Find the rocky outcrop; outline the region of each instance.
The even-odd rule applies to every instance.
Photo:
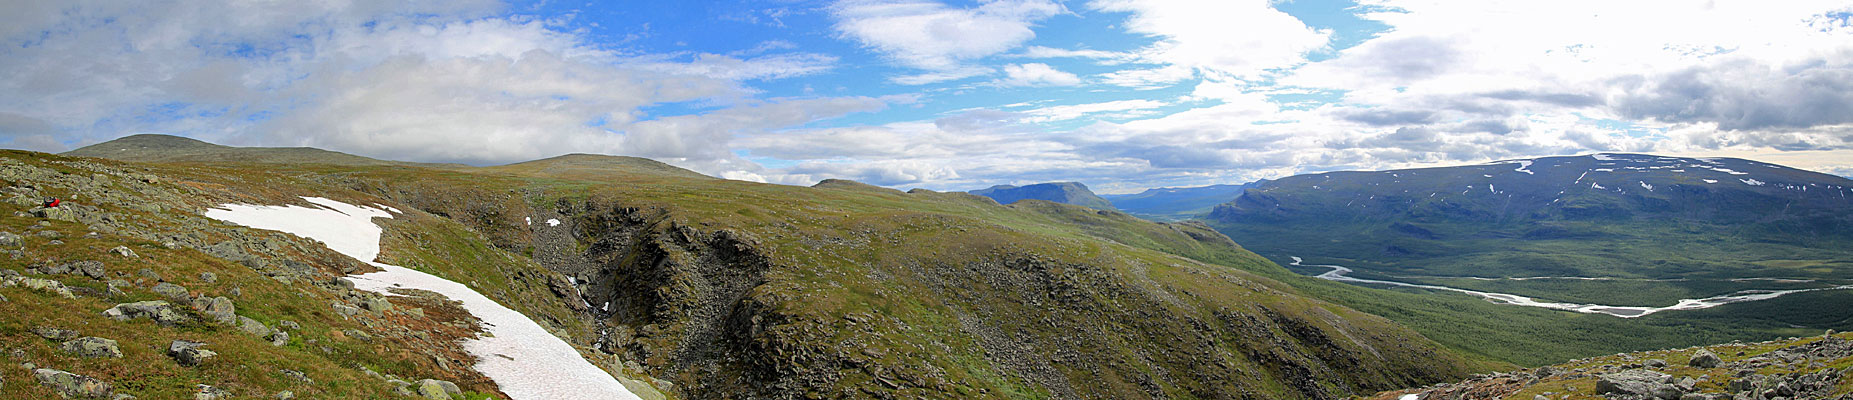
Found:
[[[80,399],[109,399],[113,393],[113,388],[111,384],[89,377],[58,370],[41,368],[33,371],[35,376],[41,384],[51,388],[65,398]]]
[[[115,340],[95,337],[84,337],[62,343],[61,347],[64,352],[87,358],[119,358],[123,356]]]
[[[183,340],[174,340],[169,346],[167,353],[169,357],[173,358],[179,365],[187,367],[195,367],[218,354],[210,350],[200,349],[205,343],[187,341]]]
[[[121,321],[140,319],[150,319],[163,326],[176,326],[190,322],[194,319],[175,308],[169,302],[156,300],[119,304],[103,312],[105,316]]]

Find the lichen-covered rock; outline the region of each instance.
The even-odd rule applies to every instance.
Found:
[[[1722,361],[1720,357],[1709,351],[1704,349],[1700,349],[1694,353],[1688,363],[1691,366],[1701,368],[1714,368],[1720,365]]]
[[[206,297],[202,296],[192,300],[192,307],[213,320],[222,324],[231,325],[238,322],[238,317],[235,313],[235,305],[231,300],[225,297]]]
[[[153,320],[157,323],[164,326],[174,326],[192,321],[192,318],[177,310],[169,302],[159,300],[119,304],[103,312],[104,315],[119,321],[125,321],[144,318]]]
[[[199,276],[200,280],[207,283],[213,283],[217,282],[217,278],[215,274],[211,272],[202,272]]]
[[[11,276],[0,282],[0,287],[21,287],[33,290],[52,293],[68,299],[75,299],[76,295],[67,287],[57,280],[17,276]]]
[[[130,258],[139,258],[139,256],[132,250],[125,246],[118,246],[111,249],[110,252],[119,256]]]
[[[104,278],[106,272],[104,264],[98,261],[79,261],[68,264],[73,273],[80,274],[84,276],[99,280]]]
[[[23,241],[23,237],[11,232],[0,232],[0,246],[7,247],[17,247],[21,245]]]
[[[216,352],[199,348],[204,345],[204,343],[181,340],[175,340],[170,345],[168,351],[168,355],[176,360],[179,365],[190,367],[198,366],[206,360],[216,356]]]
[[[279,347],[287,345],[290,339],[290,335],[284,331],[279,330],[272,333],[268,338],[273,346]]]
[[[231,392],[205,384],[198,384],[198,390],[193,398],[196,400],[215,400],[230,399],[234,396]]]
[[[447,400],[452,398],[452,395],[443,384],[447,382],[430,379],[425,379],[420,381],[417,387],[417,394],[427,399],[440,400]],[[450,387],[456,387],[452,383]]]
[[[1615,373],[1599,375],[1596,387],[1596,394],[1612,394],[1657,397],[1665,389],[1677,390],[1677,388],[1667,382],[1670,376],[1666,374],[1647,370],[1630,370]],[[1677,399],[1680,394],[1674,394],[1672,398]]]
[[[188,290],[182,286],[170,283],[163,282],[157,284],[150,290],[174,301],[186,301],[190,296]]]
[[[119,348],[118,343],[114,340],[96,337],[85,337],[64,342],[61,347],[63,351],[87,358],[121,358],[123,355]]]
[[[41,384],[51,388],[66,398],[91,399],[109,399],[113,391],[112,386],[108,383],[86,376],[73,374],[65,371],[41,368],[34,370],[34,374]]]
[[[51,327],[37,327],[32,329],[33,333],[46,339],[60,342],[67,341],[77,338],[78,334],[76,331]]]
[[[264,338],[268,338],[274,331],[260,322],[250,318],[242,316],[236,316],[239,322],[238,327],[245,332],[253,336]]]

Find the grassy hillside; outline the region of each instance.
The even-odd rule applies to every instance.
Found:
[[[408,212],[386,221],[381,260],[449,277],[528,315],[613,372],[685,397],[1230,398],[1333,398],[1450,379],[1495,365],[1469,361],[1390,321],[1306,296],[1303,290],[1250,271],[1287,276],[1283,271],[1200,224],[1156,224],[1118,213],[1038,201],[1003,206],[975,195],[918,190],[906,193],[838,180],[807,188],[711,179],[636,159],[575,156],[490,168],[300,164],[241,165],[237,163],[119,164],[13,151],[6,159],[53,169],[66,162],[93,165],[172,192],[151,201],[148,190],[72,181],[64,193],[34,177],[28,200],[55,194],[79,204],[158,215],[153,219],[73,217],[145,245],[166,240],[201,255],[197,267],[230,278],[291,284],[241,286],[243,296],[267,296],[247,314],[268,326],[285,317],[304,326],[293,338],[314,343],[274,348],[285,358],[332,376],[314,382],[353,382],[351,392],[321,392],[327,397],[378,397],[397,388],[388,379],[347,379],[370,370],[402,377],[439,377],[492,396],[494,388],[465,368],[450,339],[471,327],[438,304],[403,304],[391,311],[344,318],[332,304],[368,304],[331,279],[353,263],[319,249],[316,257],[289,257],[257,243],[229,249],[218,236],[189,234],[205,226],[231,236],[287,237],[209,222],[197,216],[202,207],[221,203],[298,204],[297,196],[322,196],[361,204],[382,203]],[[28,317],[17,327],[1,329],[0,345],[37,351],[30,359],[126,386],[142,380],[113,362],[66,363],[21,330],[39,320]],[[231,372],[185,376],[181,381],[223,385],[255,396],[297,386],[260,379],[244,358],[220,355]],[[112,335],[163,340],[191,329],[127,325]],[[36,388],[11,370],[0,393]],[[70,307],[100,310],[104,303],[81,295]],[[130,298],[153,290],[146,280],[124,289]],[[172,391],[132,389],[124,392],[157,399]],[[409,326],[463,329],[421,334]],[[79,314],[66,324],[99,323]],[[11,300],[32,294],[0,289]],[[88,280],[51,276],[77,286]]]

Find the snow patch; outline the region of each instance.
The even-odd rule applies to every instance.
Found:
[[[551,334],[527,317],[499,304],[462,284],[408,268],[373,262],[378,257],[381,229],[371,218],[394,218],[391,214],[378,208],[362,207],[318,197],[303,198],[319,207],[225,204],[205,212],[206,217],[254,228],[280,231],[320,241],[333,250],[378,267],[384,271],[350,276],[357,289],[386,293],[395,288],[410,288],[432,291],[461,302],[463,308],[482,320],[486,333],[478,338],[467,339],[462,345],[479,360],[473,368],[495,382],[502,391],[514,399],[639,399],[611,375],[584,359],[575,348]]]
[[[1643,181],[1640,182],[1641,187],[1642,187],[1648,190],[1653,191],[1654,190],[1654,186]]]
[[[1607,154],[1603,154],[1599,153],[1600,154],[1593,154],[1589,156],[1595,160],[1602,161],[1619,161],[1619,159],[1612,157]]]
[[[1709,179],[1702,179],[1705,183],[1710,184],[1714,184],[1718,182],[1717,180]]]
[[[1599,169],[1594,169],[1594,171],[1599,172],[1614,172],[1614,169],[1610,168],[1597,168]]]
[[[396,214],[403,214],[403,212],[398,209],[383,204],[377,203],[372,204],[378,208],[381,208]]]
[[[1594,189],[1605,189],[1604,187],[1595,182],[1591,182],[1591,187]]]
[[[532,218],[530,217],[524,217],[524,220],[527,225],[532,225]]]
[[[1763,186],[1767,183],[1756,179],[1738,179],[1742,182],[1748,185],[1755,186]]]
[[[557,219],[548,219],[548,220],[544,222],[550,226],[557,226],[561,224],[561,221]]]

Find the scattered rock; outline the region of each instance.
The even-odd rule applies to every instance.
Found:
[[[247,333],[262,338],[268,338],[273,331],[267,326],[260,322],[250,318],[242,316],[237,316],[239,323],[238,327]]]
[[[119,304],[103,312],[105,316],[121,321],[144,318],[151,319],[162,326],[173,326],[192,321],[192,318],[175,309],[169,302],[159,300]]]
[[[197,366],[209,359],[216,356],[216,352],[199,348],[206,343],[176,340],[170,344],[168,351],[168,355],[176,360],[177,364],[187,367],[192,367]]]
[[[118,246],[111,249],[110,252],[118,255],[123,257],[132,258],[140,258],[137,254],[127,247],[125,246]]]
[[[375,312],[384,312],[392,309],[392,304],[383,298],[375,297],[366,300],[361,303],[361,307],[367,310]]]
[[[306,384],[312,384],[315,382],[308,377],[302,371],[285,369],[280,371],[286,376]]]
[[[340,303],[334,303],[332,306],[336,313],[344,317],[351,317],[359,313],[360,309],[356,307]]]
[[[72,330],[49,327],[38,327],[32,329],[32,332],[46,339],[60,342],[67,341],[74,339],[78,336],[78,332]]]
[[[49,292],[68,299],[75,299],[76,295],[67,287],[57,280],[16,276],[11,276],[0,282],[0,287],[23,287],[29,289],[45,292]]]
[[[34,374],[41,384],[49,387],[67,398],[94,399],[101,399],[110,398],[113,390],[110,384],[90,377],[52,369],[35,369]]]
[[[116,341],[109,339],[94,337],[85,337],[65,342],[61,346],[63,351],[87,358],[121,358],[122,354]]]
[[[209,298],[202,296],[192,300],[192,306],[197,310],[214,320],[220,323],[230,325],[238,322],[238,317],[235,313],[235,305],[231,300],[225,297],[215,297]]]
[[[1617,394],[1641,396],[1658,396],[1665,389],[1678,390],[1667,382],[1671,375],[1652,371],[1640,370],[1629,370],[1621,372],[1599,375],[1596,387],[1596,394]],[[1678,398],[1677,394],[1671,398]]]
[[[194,400],[214,400],[229,399],[233,397],[231,392],[205,384],[198,384],[199,391],[194,396]]]
[[[1648,367],[1655,368],[1664,368],[1668,365],[1664,360],[1660,359],[1650,359],[1643,364]]]
[[[297,323],[293,321],[289,320],[283,320],[278,323],[278,328],[281,330],[286,330],[297,331],[301,330],[301,326]]]
[[[137,276],[153,281],[157,281],[158,282],[163,280],[161,275],[148,268],[143,268],[137,271]]]
[[[1688,364],[1691,366],[1701,368],[1715,368],[1719,366],[1722,361],[1720,357],[1713,353],[1704,349],[1700,349],[1693,354]]]
[[[462,394],[457,385],[451,382],[431,379],[424,379],[419,382],[418,387],[418,395],[422,396],[428,399],[447,400]]]
[[[22,237],[11,232],[0,232],[0,246],[11,247],[15,247],[20,246],[23,241]]]
[[[277,393],[273,398],[277,400],[292,400],[295,398],[293,392],[286,390]]]
[[[217,282],[217,278],[215,274],[211,272],[202,272],[199,276],[200,280],[207,283],[213,283]]]
[[[281,347],[287,345],[290,339],[290,335],[284,331],[279,330],[272,333],[268,338],[273,346]]]
[[[155,285],[151,290],[154,292],[174,301],[186,301],[190,296],[189,291],[182,286],[170,283],[163,282]]]
[[[73,272],[92,278],[100,280],[106,277],[106,271],[103,263],[98,261],[79,261],[68,264]]]

